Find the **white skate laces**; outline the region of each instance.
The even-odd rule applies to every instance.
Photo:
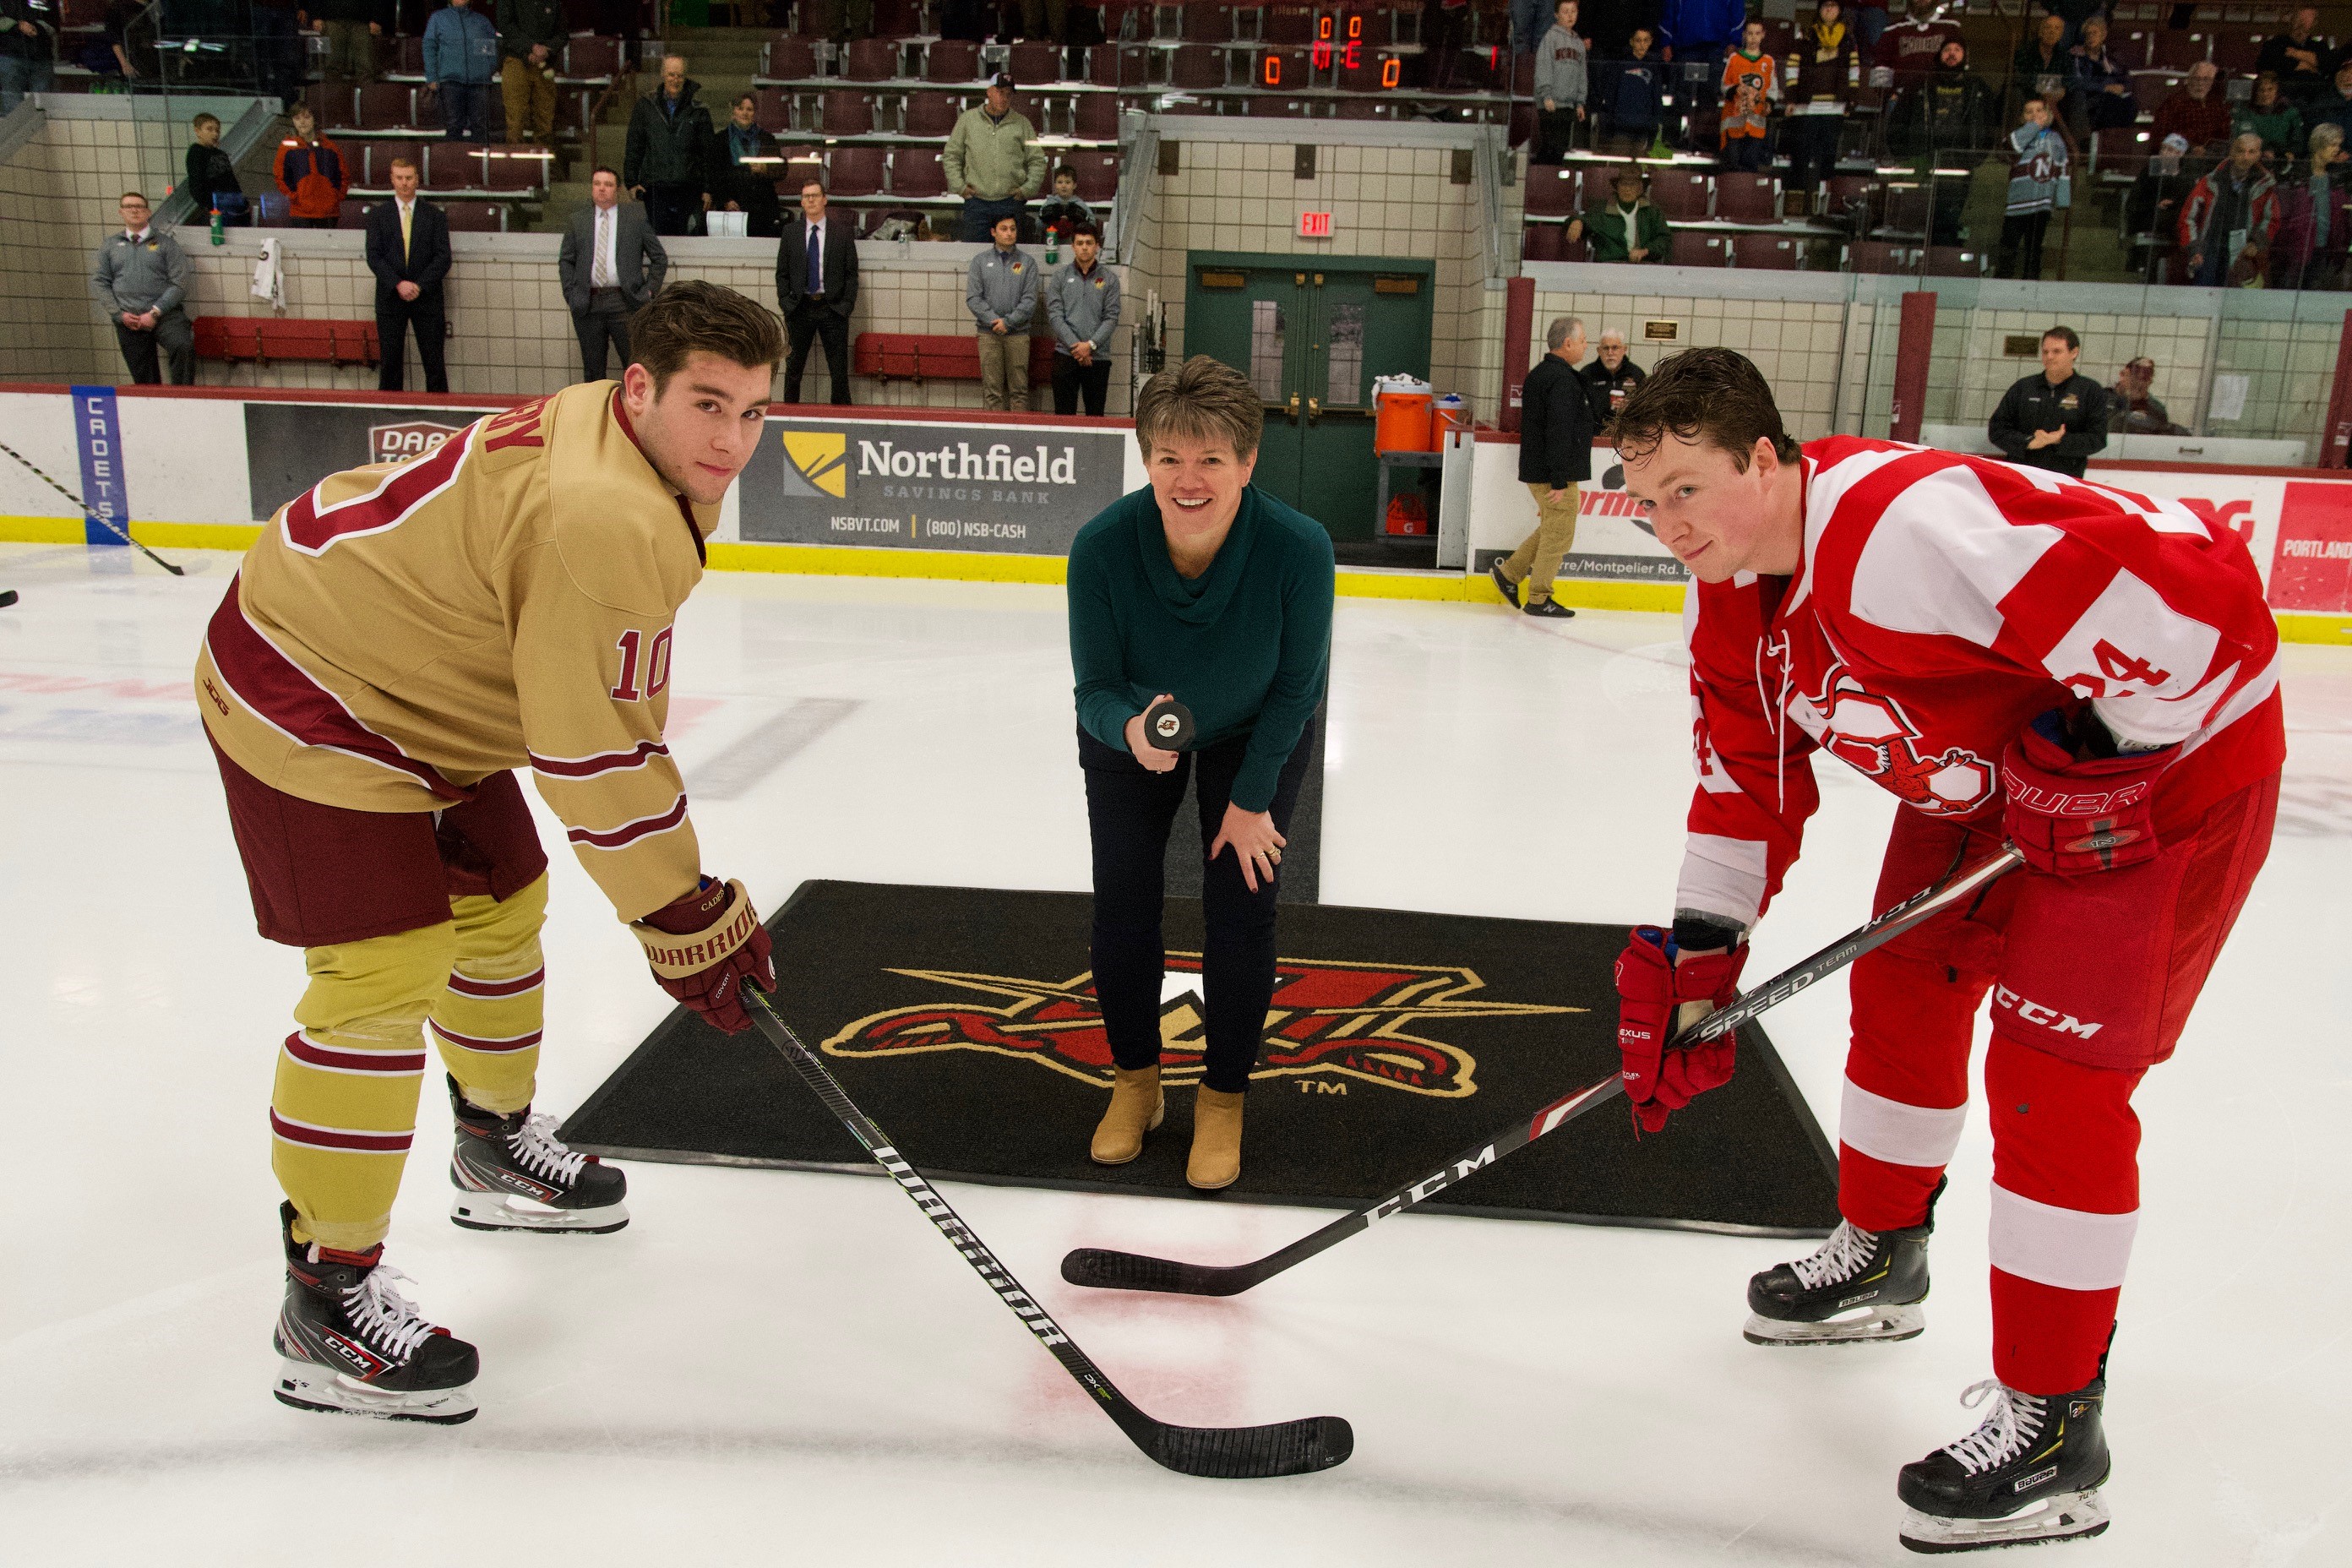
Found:
[[[1995,1403],[1977,1432],[1945,1447],[1970,1476],[1979,1475],[2010,1461],[2039,1437],[2044,1422],[2045,1400],[2009,1389],[1995,1379],[1985,1379],[1969,1387],[1960,1397],[1963,1407],[1973,1408],[1990,1394]]]
[[[1858,1229],[1842,1219],[1829,1239],[1814,1255],[1794,1261],[1790,1268],[1806,1289],[1819,1289],[1823,1284],[1850,1278],[1868,1261],[1875,1247],[1875,1234]]]
[[[405,1362],[434,1328],[395,1288],[395,1282],[409,1279],[396,1268],[379,1263],[356,1285],[344,1293],[343,1305],[354,1326],[400,1361]]]
[[[520,1129],[507,1137],[509,1151],[519,1165],[529,1173],[568,1186],[573,1184],[588,1157],[572,1151],[554,1137],[555,1120],[543,1114],[529,1116]]]

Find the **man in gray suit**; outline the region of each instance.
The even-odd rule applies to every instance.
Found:
[[[591,180],[592,205],[574,214],[567,226],[559,253],[559,271],[565,300],[572,313],[582,351],[583,381],[604,380],[607,341],[617,350],[623,368],[630,360],[628,317],[660,289],[667,269],[667,258],[640,206],[620,205],[620,175],[609,166],[596,168]]]

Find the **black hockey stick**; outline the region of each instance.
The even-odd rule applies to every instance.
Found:
[[[99,523],[174,576],[184,576],[184,569],[163,559],[131,537],[128,531],[109,519],[100,515],[84,501],[13,448],[0,443],[0,451],[15,460],[58,493],[81,509],[85,517]]]
[[[1255,1262],[1227,1266],[1201,1265],[1099,1248],[1075,1248],[1062,1261],[1062,1277],[1070,1283],[1091,1287],[1219,1296],[1238,1294],[1452,1185],[1624,1092],[1622,1078],[1612,1072],[1477,1143],[1423,1177]],[[1937,882],[1680,1032],[1667,1048],[1686,1047],[1727,1034],[1867,952],[1971,895],[2023,861],[2012,845],[1985,862]]]
[[[930,1184],[899,1154],[882,1130],[856,1107],[831,1071],[783,1023],[764,994],[748,985],[742,994],[754,1024],[848,1131],[1137,1447],[1157,1463],[1182,1474],[1214,1479],[1244,1479],[1315,1473],[1341,1464],[1352,1454],[1352,1428],[1342,1417],[1324,1416],[1251,1427],[1190,1427],[1160,1422],[1133,1405],[1035,1301]]]

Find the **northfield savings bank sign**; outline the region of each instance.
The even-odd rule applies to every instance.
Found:
[[[980,550],[1041,554],[1066,554],[1077,530],[1123,493],[1126,443],[1124,432],[1043,427],[770,419],[766,437],[740,480],[741,535],[747,541]]]

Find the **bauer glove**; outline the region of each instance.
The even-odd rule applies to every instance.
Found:
[[[2153,824],[2153,798],[2158,777],[2178,754],[2177,749],[2118,753],[2104,728],[2092,717],[2081,735],[2070,733],[2064,715],[2053,709],[2031,722],[2004,751],[2000,766],[2005,795],[2003,830],[2033,870],[2064,876],[2083,875],[2139,864],[2156,858],[2160,847]]]
[[[631,930],[643,945],[656,982],[677,1001],[691,1008],[713,1026],[730,1034],[746,1029],[751,1023],[740,990],[744,980],[772,993],[775,984],[771,940],[740,881],[719,882],[706,876],[695,891],[631,924]]]
[[[1737,997],[1738,975],[1749,951],[1744,942],[1724,952],[1678,957],[1672,935],[1657,927],[1635,927],[1613,970],[1619,999],[1618,1037],[1623,1082],[1638,1125],[1646,1132],[1661,1131],[1670,1111],[1685,1106],[1695,1095],[1727,1082],[1734,1072],[1736,1044],[1732,1034],[1684,1049],[1665,1049],[1675,1032]]]

